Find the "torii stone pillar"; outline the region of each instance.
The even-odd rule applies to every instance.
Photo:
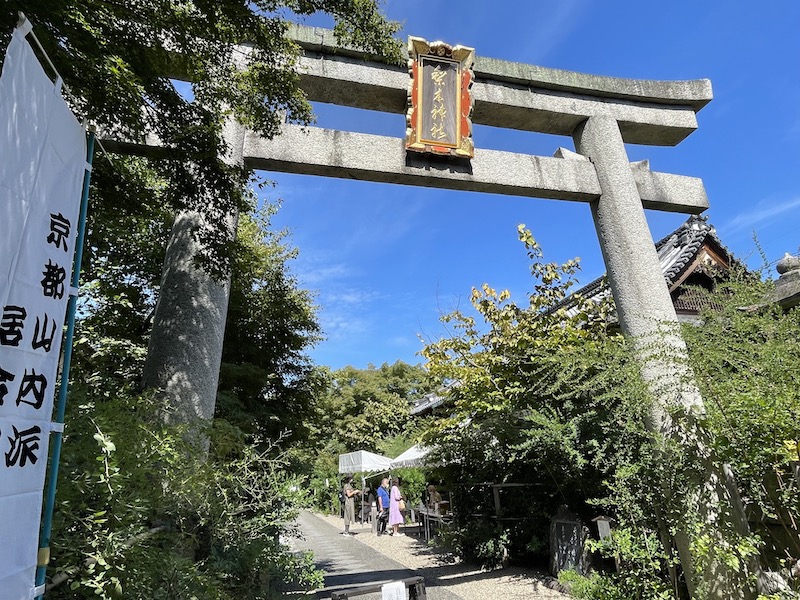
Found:
[[[200,249],[192,233],[195,228],[211,227],[198,212],[182,211],[176,215],[166,251],[161,283],[143,375],[144,389],[155,389],[164,402],[166,422],[181,424],[209,424],[214,414],[231,280],[217,281],[194,263]],[[225,163],[244,169],[243,151],[246,128],[229,116],[223,126],[222,136],[228,147]],[[230,214],[223,231],[216,230],[216,235],[235,236],[239,214]]]
[[[577,151],[591,160],[595,167],[601,190],[600,198],[590,204],[621,328],[633,343],[639,356],[642,375],[654,397],[650,416],[651,428],[667,438],[678,441],[685,450],[693,455],[698,469],[694,476],[699,495],[712,499],[710,506],[700,510],[710,528],[713,540],[719,533],[719,521],[725,519],[741,535],[748,535],[748,526],[733,476],[727,465],[715,464],[703,432],[695,420],[704,413],[702,398],[692,378],[685,344],[679,333],[679,322],[661,268],[617,122],[611,115],[597,115],[589,118],[576,129],[574,136]],[[738,573],[712,558],[706,569],[704,580],[709,587],[708,597],[721,599],[751,598],[746,580]],[[695,567],[690,545],[691,534],[679,530],[675,540],[690,592],[694,596],[697,583],[691,576]],[[673,406],[682,409],[685,416],[672,418],[667,410]],[[750,567],[758,576],[761,584],[761,571],[757,561],[751,561]]]
[[[681,360],[686,358],[685,344],[677,333],[679,322],[661,268],[617,122],[612,116],[599,115],[591,117],[577,128],[574,135],[576,150],[593,162],[601,189],[600,198],[590,204],[595,225],[621,327],[624,333],[641,345],[666,341],[675,352],[675,357]],[[664,373],[664,367],[649,361],[644,366],[644,378],[649,381],[662,381],[666,375],[675,381],[676,387],[680,383],[674,373]],[[702,412],[702,399],[693,384],[682,396],[686,410]],[[654,425],[659,428],[663,416],[657,416]]]

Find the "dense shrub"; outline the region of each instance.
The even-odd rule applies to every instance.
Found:
[[[53,559],[49,573],[58,584],[48,594],[48,598],[158,598],[183,599],[276,598],[286,586],[311,587],[321,584],[321,576],[313,567],[309,556],[290,553],[284,538],[291,533],[291,525],[304,501],[300,481],[285,473],[283,457],[271,444],[258,444],[248,440],[235,429],[218,420],[211,434],[211,454],[187,441],[186,429],[166,426],[150,417],[156,413],[150,396],[121,395],[100,403],[73,403],[68,414],[53,532]]]
[[[616,329],[612,303],[595,304],[578,297],[569,312],[557,308],[574,282],[578,262],[547,263],[529,231],[520,226],[520,238],[528,250],[535,282],[526,304],[512,303],[509,293],[485,285],[471,293],[474,315],[459,310],[443,317],[453,335],[428,345],[423,352],[433,375],[450,383],[446,415],[432,425],[426,439],[437,446],[447,481],[459,481],[454,506],[462,511],[452,533],[455,550],[491,565],[502,554],[520,552],[507,529],[486,527],[476,515],[495,515],[490,496],[475,491],[491,482],[538,484],[528,509],[532,550],[542,547],[549,515],[563,502],[585,522],[601,514],[614,518],[614,536],[595,550],[620,562],[622,573],[574,579],[581,598],[664,598],[707,597],[713,585],[726,590],[753,588],[759,564],[786,572],[800,557],[800,485],[792,471],[800,439],[800,309],[784,312],[767,302],[771,285],[756,276],[732,272],[707,301],[702,323],[685,328],[690,364],[669,351],[670,345],[627,339]],[[639,347],[669,364],[669,372],[691,374],[702,393],[705,410],[688,410],[682,393],[694,394],[695,381],[667,387],[657,401],[641,374]],[[750,535],[745,529],[738,506],[739,495],[761,527]],[[729,477],[730,464],[739,482]],[[514,509],[504,501],[502,511]]]
[[[494,569],[505,565],[508,559],[508,552],[509,540],[508,531],[496,523],[476,522],[463,526],[456,525],[443,531],[441,535],[442,543],[461,559],[475,564],[487,569]]]

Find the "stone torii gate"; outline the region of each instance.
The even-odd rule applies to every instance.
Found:
[[[677,426],[666,414],[665,407],[678,401],[689,415],[703,413],[702,399],[686,368],[686,348],[676,329],[678,323],[645,217],[644,208],[698,215],[709,206],[703,184],[699,178],[650,171],[648,162],[629,163],[624,143],[675,146],[697,128],[696,113],[712,99],[711,81],[649,81],[601,77],[480,57],[475,59],[472,123],[573,137],[577,153],[559,148],[553,158],[478,148],[472,160],[449,160],[405,151],[404,139],[286,124],[280,136],[268,141],[230,121],[225,131],[230,150],[229,161],[244,168],[582,202],[590,204],[622,330],[639,346],[643,373],[654,396],[652,427],[666,436],[675,435]],[[191,264],[194,243],[186,231],[193,219],[178,216],[168,250],[164,279],[155,320],[174,324],[171,334],[151,341],[150,355],[175,356],[174,370],[145,374],[145,379],[195,408],[195,415],[209,420],[213,415],[227,304],[227,285],[210,279]],[[406,67],[381,63],[358,51],[338,45],[331,30],[294,25],[290,34],[303,50],[299,63],[301,85],[310,100],[400,114],[406,113],[409,77]],[[707,459],[707,484],[734,505],[730,511],[740,532],[748,528],[727,472],[712,466],[702,441],[691,436],[694,453]],[[714,563],[705,579],[716,581],[718,598],[749,597],[733,573]],[[688,539],[679,535],[676,540],[687,575],[693,569]],[[649,343],[666,345],[668,358],[648,352]],[[147,154],[148,149],[113,143],[113,148]],[[192,326],[181,328],[180,321],[192,304]],[[176,338],[181,340],[180,353],[173,352]]]
[[[696,113],[713,98],[709,80],[670,82],[608,78],[478,57],[474,67],[472,123],[573,137],[577,153],[559,148],[553,158],[478,148],[471,161],[443,161],[439,158],[405,151],[402,138],[398,138],[285,124],[281,135],[269,141],[247,132],[243,138],[243,164],[255,169],[531,197],[589,202],[624,333],[641,340],[651,335],[655,324],[678,323],[663,277],[643,208],[697,214],[709,207],[701,179],[651,171],[647,162],[629,163],[624,144],[676,145],[697,128]],[[362,54],[337,45],[331,30],[296,26],[291,33],[305,52],[300,61],[301,85],[310,100],[394,113],[405,114],[409,80],[407,68],[375,62]]]
[[[624,143],[676,145],[697,128],[696,113],[712,99],[710,81],[661,82],[601,77],[479,57],[474,68],[472,123],[575,137],[577,153],[559,148],[553,158],[479,148],[471,161],[449,161],[404,150],[404,139],[287,124],[276,139],[266,140],[228,119],[223,132],[229,148],[228,163],[244,168],[590,203],[622,327],[627,334],[639,339],[652,330],[654,318],[671,323],[677,320],[660,269],[643,208],[697,214],[709,207],[704,187],[699,178],[650,171],[648,162],[628,163]],[[227,306],[227,284],[218,282],[192,266],[197,251],[190,230],[203,225],[197,213],[179,213],[168,246],[161,291],[153,323],[169,334],[151,339],[144,379],[147,387],[157,387],[180,399],[175,406],[193,406],[190,416],[211,419],[214,409]],[[360,52],[338,45],[331,30],[293,25],[290,35],[304,50],[299,62],[301,85],[310,100],[401,114],[406,112],[409,78],[407,68],[373,61]],[[157,141],[135,143],[106,139],[108,150],[158,157],[161,153]],[[191,328],[179,325],[191,321]]]
[[[402,139],[285,124],[281,135],[270,141],[246,133],[243,148],[244,164],[258,169],[532,197],[589,202],[622,329],[638,348],[642,371],[654,397],[650,425],[663,436],[680,439],[701,464],[698,483],[718,501],[706,516],[711,526],[725,512],[741,535],[749,530],[730,470],[715,463],[692,417],[703,413],[703,401],[688,369],[686,347],[678,332],[677,318],[645,217],[644,208],[698,214],[709,206],[701,179],[650,171],[648,161],[630,164],[624,143],[675,146],[697,128],[696,113],[713,98],[709,80],[673,82],[607,78],[479,57],[474,66],[472,123],[573,137],[577,154],[560,148],[552,158],[478,148],[470,161],[449,161],[405,151]],[[305,52],[300,61],[301,85],[311,100],[385,112],[406,113],[408,70],[371,61],[364,55],[339,46],[330,30],[297,27],[292,35]],[[735,572],[712,559],[704,574],[710,598],[746,598],[752,594]],[[679,532],[675,539],[691,594],[695,591],[690,533]],[[689,417],[689,422],[676,423],[667,414],[667,407],[678,404]]]

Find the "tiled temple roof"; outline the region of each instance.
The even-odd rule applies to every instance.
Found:
[[[416,403],[410,408],[410,415],[416,415],[426,413],[443,404],[445,400],[444,396],[434,393],[429,393]]]
[[[719,248],[725,258],[731,260],[730,254],[717,236],[715,228],[706,222],[708,217],[693,215],[676,230],[658,241],[655,245],[660,263],[667,285],[671,289],[684,273],[686,268],[692,263],[705,243],[711,240]],[[574,306],[576,302],[575,297],[579,295],[591,301],[598,303],[607,298],[611,292],[605,274],[575,292],[551,308],[548,312],[552,313],[559,309],[564,308],[571,317],[577,310]]]
[[[444,385],[439,391],[426,394],[423,398],[413,404],[410,408],[410,415],[418,415],[426,413],[442,405],[446,400],[451,389],[460,385],[459,381],[453,381]]]

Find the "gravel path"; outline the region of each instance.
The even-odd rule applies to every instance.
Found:
[[[343,527],[341,518],[325,515],[302,513],[298,523],[306,539],[292,542],[295,549],[310,549],[314,551],[317,565],[326,572],[326,589],[317,594],[317,598],[329,598],[331,590],[360,583],[382,581],[418,575],[424,576],[429,600],[485,600],[490,598],[515,599],[570,599],[568,595],[554,589],[558,585],[553,578],[542,572],[514,567],[495,571],[485,571],[458,561],[441,549],[428,546],[424,541],[416,537],[417,527],[405,528],[409,535],[397,537],[372,535],[370,525],[350,525],[355,537],[347,538],[340,535]],[[364,600],[369,600],[372,595],[357,597]]]

